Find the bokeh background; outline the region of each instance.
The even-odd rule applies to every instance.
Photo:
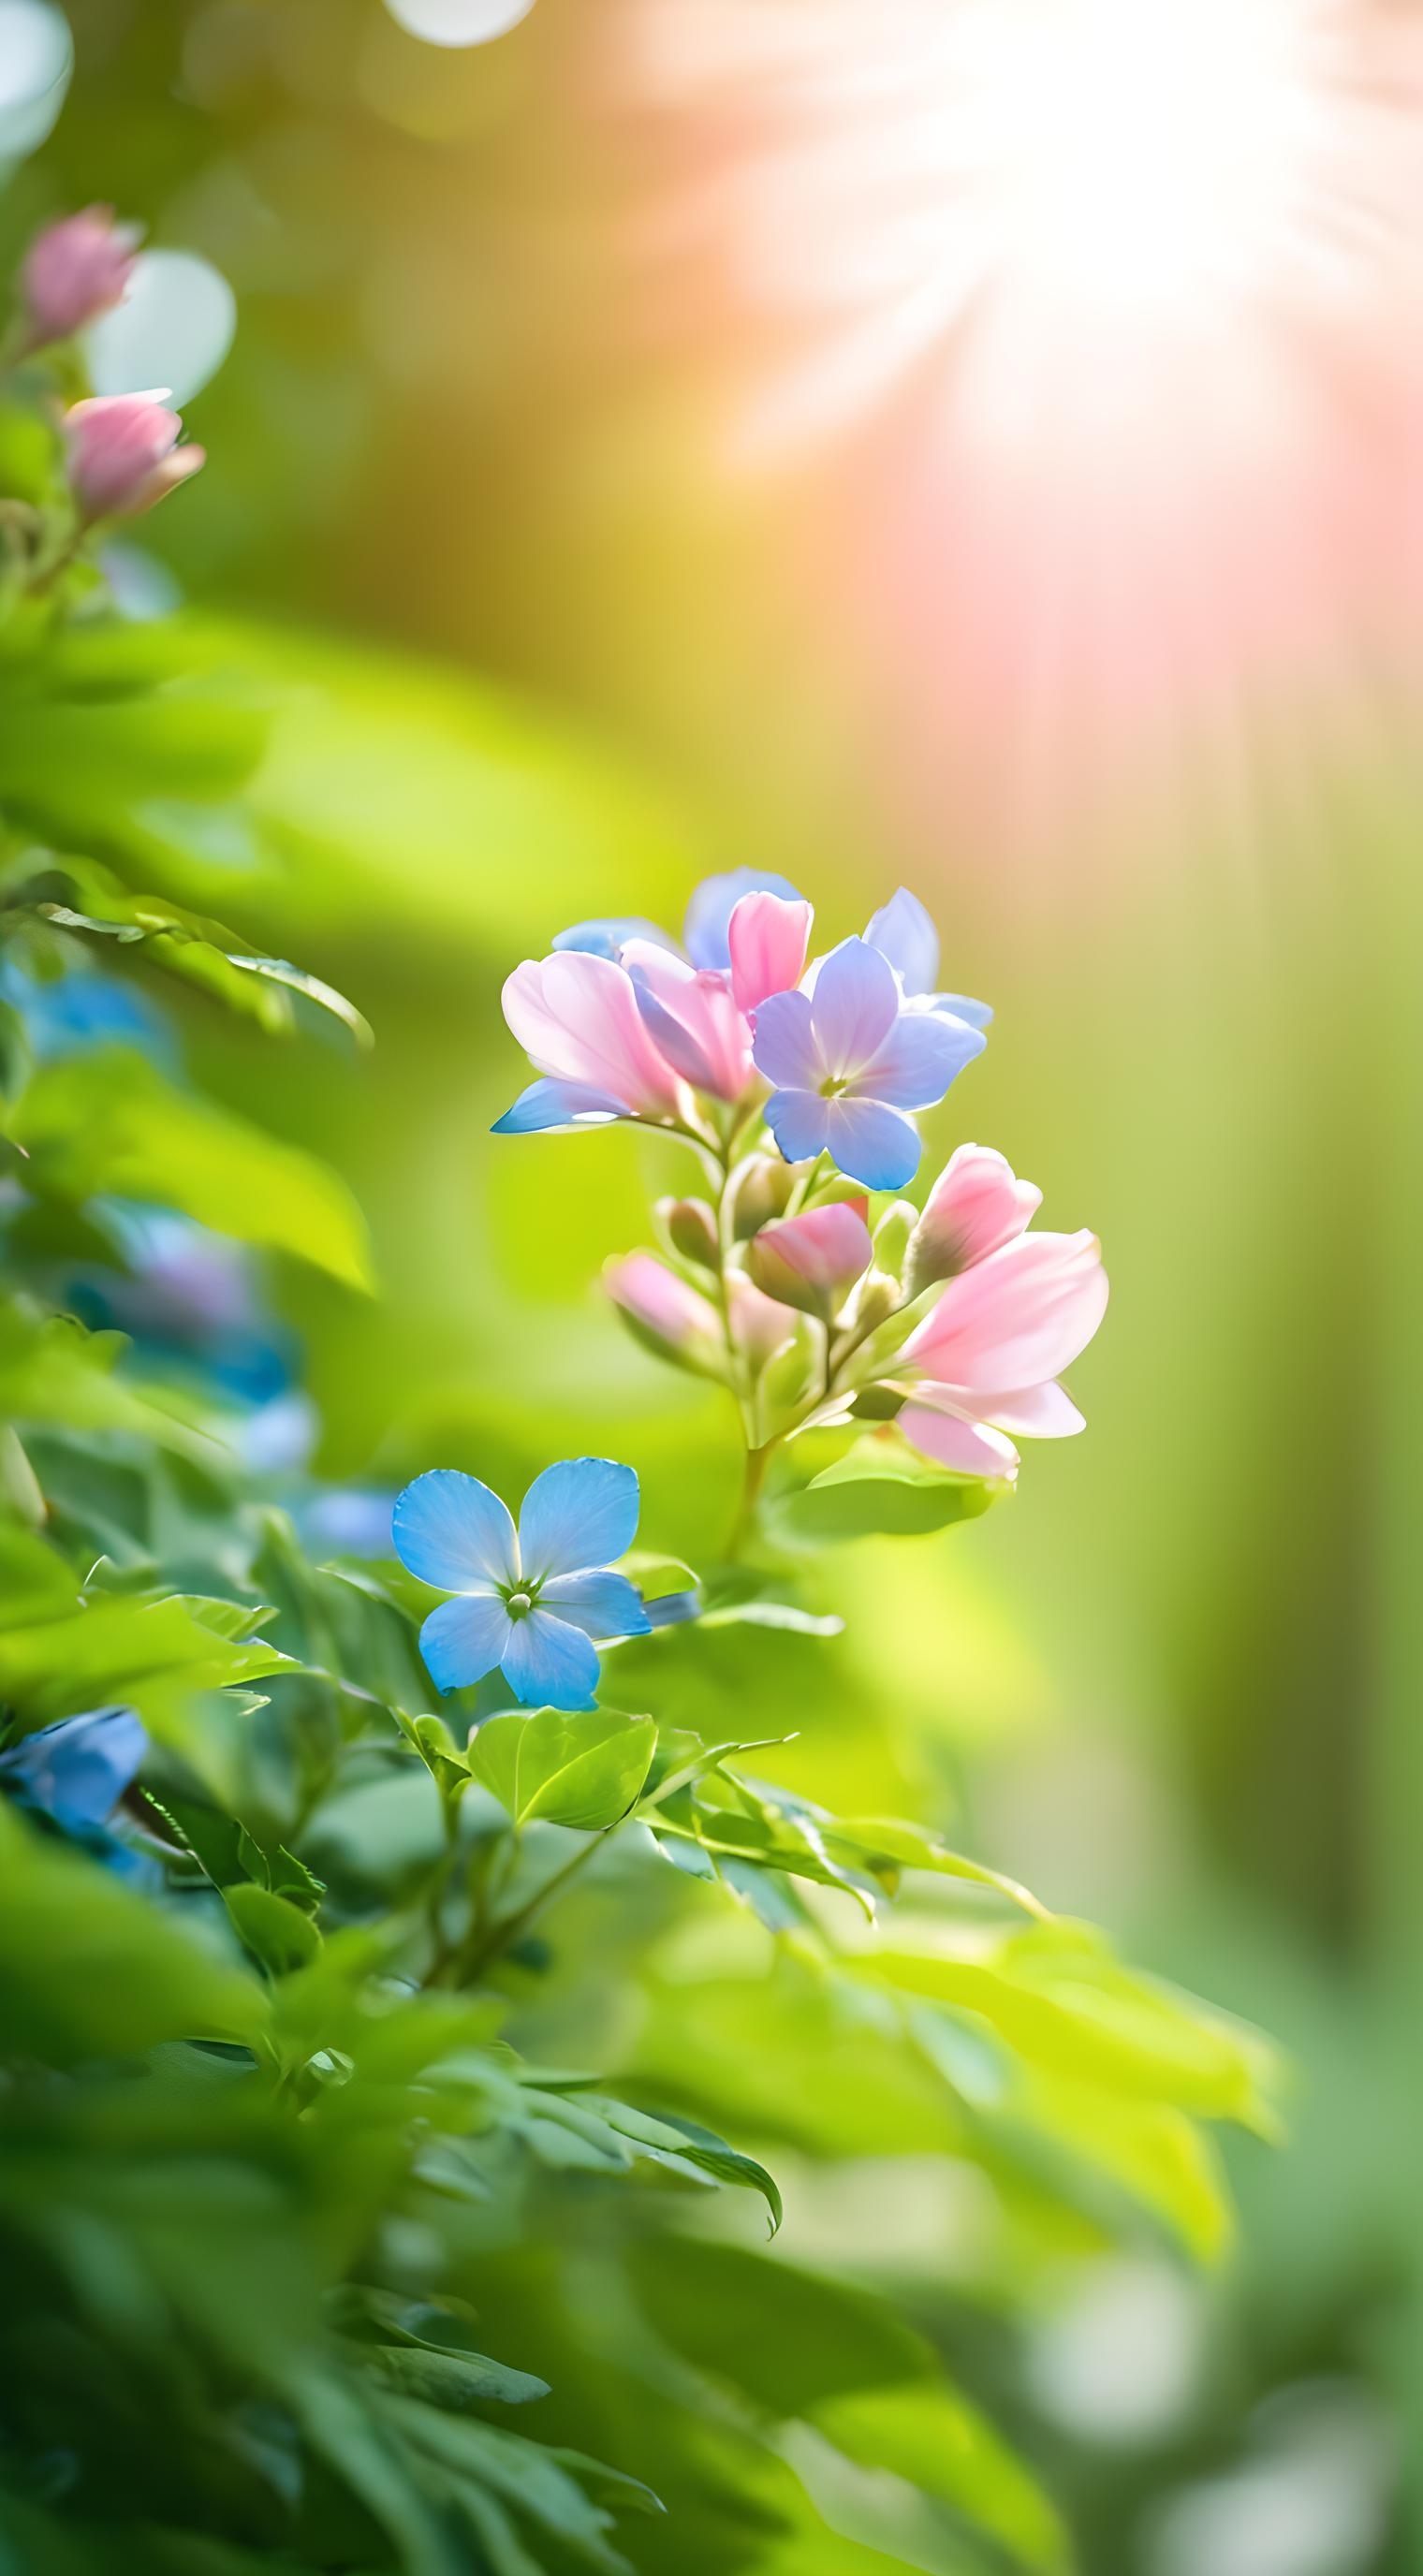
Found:
[[[939,1540],[846,1550],[825,1579],[849,1626],[835,1649],[778,1640],[801,1778],[867,1811],[916,1805],[1059,1906],[1105,1920],[1135,1957],[1273,2029],[1295,2056],[1290,2151],[1239,2151],[1240,2245],[1205,2282],[1144,2251],[1052,2293],[1009,2397],[1025,2439],[1072,2502],[1088,2576],[1401,2576],[1423,2567],[1423,2233],[1417,2019],[1423,1931],[1420,829],[1423,564],[1423,9],[1243,0],[544,0],[488,41],[426,41],[376,0],[70,0],[76,62],[65,117],[0,203],[7,248],[53,212],[102,198],[223,271],[238,298],[234,349],[187,411],[214,464],[144,535],[133,579],[180,586],[275,729],[258,799],[269,842],[228,852],[230,899],[360,1002],[380,1045],[291,1065],[194,1020],[207,1076],[332,1156],[371,1212],[383,1295],[285,1282],[323,1412],[323,1465],[379,1484],[440,1459],[518,1485],[570,1411],[641,1469],[658,1538],[697,1552],[719,1535],[736,1467],[725,1421],[618,1338],[595,1284],[602,1258],[637,1241],[650,1166],[633,1138],[489,1139],[521,1073],[496,1005],[506,968],[587,912],[678,914],[695,875],[745,861],[792,875],[838,936],[906,881],[941,920],[948,981],[996,1004],[993,1044],[938,1116],[939,1141],[991,1141],[1045,1188],[1047,1222],[1101,1231],[1115,1288],[1108,1325],[1075,1377],[1089,1436],[1030,1454],[1015,1503]],[[973,2303],[974,2211],[948,2212],[905,2182],[856,2213],[880,2271]],[[500,14],[430,3],[427,30],[467,38]]]

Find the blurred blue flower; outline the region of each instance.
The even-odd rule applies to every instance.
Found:
[[[628,1578],[607,1569],[633,1543],[639,1514],[639,1483],[632,1468],[603,1459],[581,1458],[552,1465],[536,1478],[525,1498],[517,1531],[505,1504],[483,1483],[456,1470],[429,1470],[404,1490],[395,1504],[391,1531],[399,1558],[420,1581],[457,1596],[436,1607],[421,1628],[421,1647],[428,1669],[442,1692],[467,1687],[499,1668],[520,1702],[572,1710],[591,1708],[600,1670],[594,1639],[645,1634],[651,1625],[640,1595]]]
[[[79,969],[46,981],[29,975],[12,959],[0,963],[0,998],[20,1012],[35,1059],[45,1062],[109,1044],[127,1045],[166,1065],[173,1065],[177,1052],[165,1017],[143,996],[119,979]]]
[[[76,1715],[29,1734],[0,1755],[0,1790],[23,1810],[47,1823],[65,1839],[76,1843],[123,1876],[145,1881],[157,1875],[154,1863],[107,1831],[109,1820],[148,1752],[147,1732],[133,1708],[115,1705]]]
[[[556,934],[551,943],[553,950],[592,953],[618,963],[622,947],[632,940],[645,940],[670,949],[674,944],[660,928],[645,918],[634,916],[618,916],[580,922]]]
[[[992,1022],[992,1007],[966,996],[935,992],[941,949],[937,929],[925,906],[907,889],[902,887],[874,914],[864,934],[866,943],[880,952],[897,972],[904,997],[921,1007],[961,1019],[973,1028],[984,1029]]]
[[[984,1035],[958,1017],[918,1008],[904,998],[894,967],[878,947],[851,937],[830,953],[816,971],[813,990],[773,994],[755,1013],[754,1061],[774,1089],[763,1113],[787,1162],[801,1162],[827,1150],[840,1171],[872,1190],[901,1189],[917,1170],[922,1142],[908,1114],[938,1103],[957,1074],[985,1047]]]

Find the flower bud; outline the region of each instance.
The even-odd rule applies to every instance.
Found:
[[[178,449],[181,420],[152,393],[86,399],[72,406],[64,420],[70,486],[84,522],[137,515],[151,507],[173,487],[196,472],[206,459],[203,448],[191,445]]]
[[[20,292],[27,322],[26,347],[34,350],[68,337],[119,304],[131,279],[140,228],[116,223],[111,207],[95,205],[50,225],[38,234],[27,253],[20,274]]]
[[[793,1171],[781,1158],[758,1154],[747,1159],[733,1176],[728,1195],[733,1240],[747,1242],[764,1225],[782,1216],[796,1183]]]
[[[637,1251],[605,1266],[604,1285],[638,1340],[674,1363],[704,1373],[720,1374],[724,1345],[720,1316],[713,1304],[650,1252]]]
[[[883,1323],[901,1307],[902,1293],[898,1282],[887,1273],[875,1267],[862,1280],[853,1302],[848,1319],[853,1325],[857,1334],[867,1334]]]
[[[856,1203],[841,1202],[819,1207],[763,1227],[747,1247],[746,1266],[750,1278],[766,1295],[829,1322],[854,1282],[866,1272],[873,1254],[866,1218],[864,1197]]]
[[[711,1207],[703,1200],[666,1198],[657,1202],[655,1212],[667,1242],[684,1260],[715,1273],[720,1269],[720,1246],[715,1216]]]
[[[874,1231],[873,1241],[874,1257],[877,1268],[897,1280],[902,1277],[909,1242],[919,1222],[919,1212],[909,1200],[896,1200],[882,1215]]]
[[[913,1298],[934,1282],[958,1275],[1021,1234],[1041,1201],[1041,1190],[1016,1178],[1004,1157],[993,1149],[967,1144],[959,1147],[932,1188],[909,1246],[905,1278],[906,1295]]]

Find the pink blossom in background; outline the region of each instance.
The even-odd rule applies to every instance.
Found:
[[[203,465],[206,453],[199,445],[177,446],[182,420],[156,396],[135,394],[86,399],[72,406],[63,419],[70,485],[82,517],[89,522],[136,515],[148,509]]]
[[[705,1354],[724,1347],[721,1319],[715,1306],[652,1253],[639,1250],[606,1265],[603,1284],[612,1300],[635,1322],[671,1350],[686,1354],[699,1349]]]
[[[138,226],[118,224],[112,207],[95,205],[44,228],[33,241],[20,270],[20,293],[27,321],[27,344],[34,349],[70,336],[121,302],[129,284],[141,231]]]

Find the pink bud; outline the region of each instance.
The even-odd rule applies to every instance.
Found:
[[[968,1143],[959,1147],[932,1189],[909,1245],[905,1277],[906,1291],[912,1298],[937,1279],[951,1278],[969,1269],[1021,1235],[1041,1202],[1042,1193],[1034,1185],[1017,1179],[1004,1157],[995,1150]]]
[[[95,205],[46,227],[32,242],[21,269],[20,289],[29,324],[27,344],[32,350],[68,337],[118,304],[129,286],[140,228],[116,223],[112,207]]]
[[[84,522],[136,515],[150,508],[172,488],[196,472],[206,459],[204,449],[191,445],[178,449],[181,419],[154,394],[136,394],[86,399],[71,407],[64,419],[70,485]]]
[[[725,1348],[721,1320],[714,1305],[650,1252],[637,1251],[609,1264],[604,1271],[605,1288],[641,1338],[651,1341],[664,1356],[674,1356],[696,1365],[716,1357]]]
[[[756,1285],[770,1297],[829,1321],[853,1283],[869,1269],[873,1248],[865,1217],[865,1199],[829,1204],[768,1225],[758,1233],[746,1251],[747,1268]]]
[[[813,913],[810,904],[800,899],[788,900],[768,892],[758,891],[742,896],[732,911],[728,931],[732,992],[738,1011],[749,1014],[772,994],[795,988],[803,975]]]

